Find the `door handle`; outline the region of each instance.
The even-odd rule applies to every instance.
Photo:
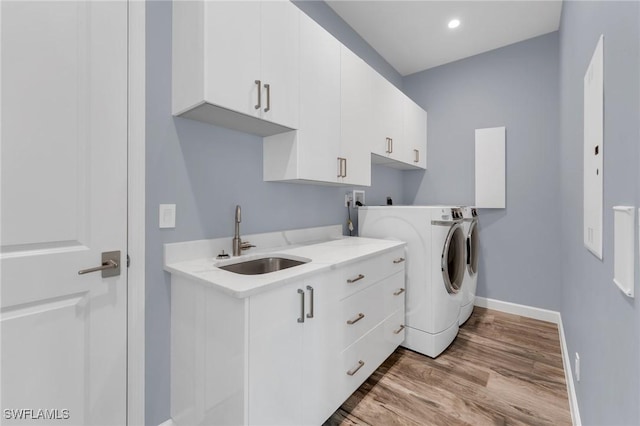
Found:
[[[264,112],[268,112],[270,109],[270,84],[264,84],[265,90],[266,88],[267,101],[267,105],[265,109],[264,108]]]
[[[415,161],[416,163],[420,161],[419,158],[419,151],[418,149],[414,149],[415,155],[414,163]]]
[[[309,286],[307,286],[306,289],[309,290],[310,294],[310,312],[305,316],[308,318],[314,318],[314,291],[313,287]]]
[[[347,177],[347,159],[345,158],[343,158],[344,164],[344,173],[342,177]]]
[[[305,297],[304,292],[301,288],[296,291],[300,294],[301,298],[300,316],[297,320],[298,323],[304,323],[305,319]]]
[[[257,102],[259,102],[255,105],[255,109],[260,109],[261,107],[261,80],[256,80],[253,82],[257,85],[258,97]]]
[[[85,269],[78,271],[78,275],[82,275],[95,272],[101,271],[102,275],[102,278],[106,278],[120,275],[120,251],[113,251],[109,252],[102,252],[102,261],[101,266]]]

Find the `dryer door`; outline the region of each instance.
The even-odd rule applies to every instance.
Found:
[[[464,276],[465,260],[465,237],[463,227],[461,223],[455,223],[449,230],[442,253],[442,257],[441,266],[445,288],[449,294],[453,294],[458,293],[462,285]]]
[[[469,276],[473,276],[477,273],[479,253],[479,238],[478,233],[477,220],[473,220],[470,225],[467,237],[467,269]]]

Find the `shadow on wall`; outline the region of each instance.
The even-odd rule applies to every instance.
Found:
[[[487,233],[494,225],[499,226],[502,220],[507,216],[506,208],[504,209],[479,209],[479,215],[480,219],[478,223],[479,249],[479,260],[477,286],[476,294],[489,298],[494,298],[498,296],[492,294],[487,284],[491,278],[491,274],[487,272],[492,270],[487,266],[499,264],[505,260],[501,258],[502,251],[493,249],[487,246],[492,246],[492,244],[488,244],[487,240],[483,237],[483,233]],[[513,233],[511,238],[517,238],[517,234]],[[505,248],[507,245],[503,245]]]

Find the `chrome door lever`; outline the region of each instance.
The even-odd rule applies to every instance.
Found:
[[[85,269],[78,271],[78,274],[81,275],[101,271],[102,275],[102,278],[106,278],[120,275],[120,251],[113,251],[109,252],[102,252],[102,262],[101,266]]]

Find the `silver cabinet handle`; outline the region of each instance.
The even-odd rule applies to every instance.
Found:
[[[353,278],[347,279],[347,283],[354,283],[365,278],[366,277],[362,274],[360,274],[355,278]]]
[[[338,172],[337,176],[338,178],[342,177],[342,159],[341,157],[337,157],[338,165]]]
[[[314,318],[314,291],[313,287],[309,286],[307,286],[306,289],[309,290],[310,294],[310,312],[305,316],[308,318]]]
[[[389,153],[392,153],[393,151],[393,138],[390,138],[390,149]]]
[[[393,331],[394,334],[399,334],[403,329],[404,331],[405,326],[403,325],[401,325],[398,329]]]
[[[85,269],[78,271],[78,275],[82,275],[95,272],[101,271],[102,278],[106,278],[120,275],[120,251],[113,251],[109,252],[102,252],[102,261],[101,266]]]
[[[403,262],[407,259],[401,257],[400,258],[394,259],[393,262],[394,264],[398,264]]]
[[[352,376],[356,374],[360,368],[361,368],[365,365],[364,361],[360,360],[358,362],[358,366],[353,369],[346,372],[347,375]]]
[[[264,84],[265,90],[266,88],[267,100],[267,105],[265,109],[264,108],[264,112],[268,112],[270,109],[270,84]]]
[[[337,177],[346,177],[347,175],[347,162],[346,158],[341,157],[337,157],[338,163],[338,173]]]
[[[391,153],[392,151],[391,138],[388,138],[387,136],[386,140],[387,144],[387,148],[386,153]]]
[[[302,289],[298,289],[298,293],[300,294],[301,298],[300,312],[300,316],[297,320],[298,323],[304,323],[305,319],[305,297],[304,292]]]
[[[414,162],[419,162],[419,150],[415,149],[414,148],[415,156]]]
[[[393,293],[395,297],[396,296],[397,296],[405,292],[405,288],[400,288],[399,290]]]
[[[343,158],[344,164],[344,172],[342,177],[347,177],[347,159],[345,158]]]
[[[261,107],[261,91],[262,89],[261,84],[261,80],[256,80],[254,81],[257,86],[258,92],[258,97],[257,102],[259,102],[255,105],[255,109],[260,109]]]
[[[365,317],[366,316],[362,313],[358,313],[357,317],[354,319],[349,320],[348,319],[347,324],[352,325],[356,323]]]

